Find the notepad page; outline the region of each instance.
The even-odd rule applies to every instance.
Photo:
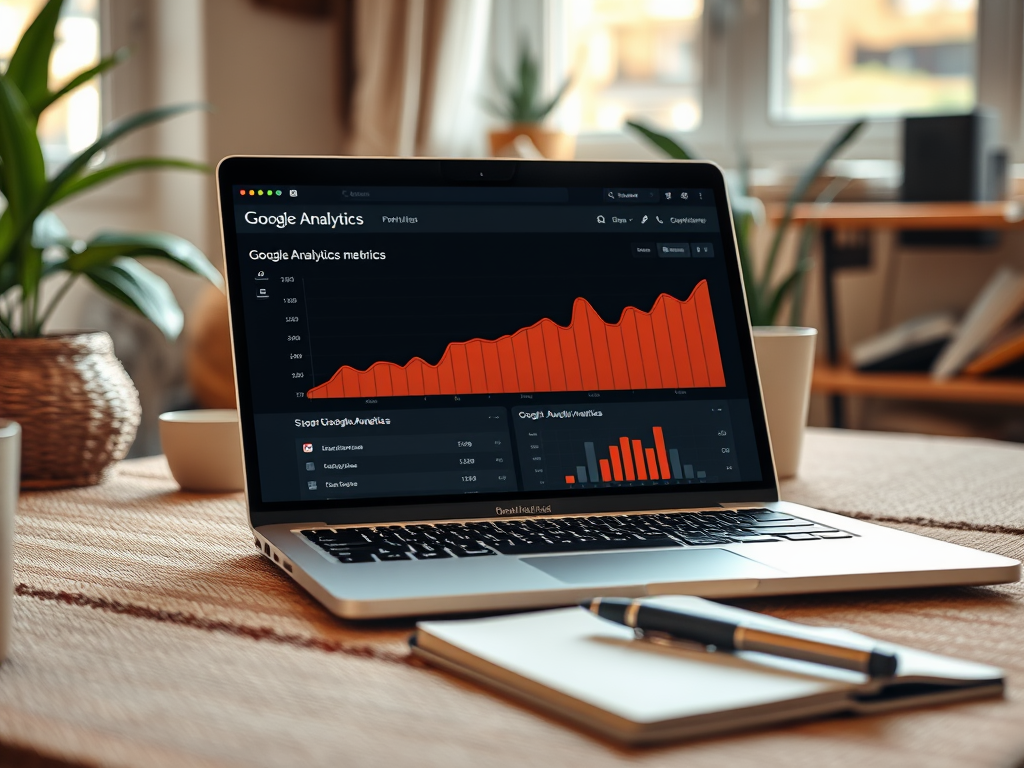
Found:
[[[420,632],[530,680],[628,720],[642,724],[733,711],[807,698],[833,699],[845,696],[857,683],[834,679],[824,679],[778,669],[756,667],[730,655],[681,650],[633,640],[633,630],[612,624],[576,607],[558,610],[474,620],[420,623]]]

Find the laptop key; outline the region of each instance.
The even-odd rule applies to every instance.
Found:
[[[815,540],[818,540],[818,537],[810,533],[779,533],[775,535],[790,541]]]
[[[374,562],[373,556],[368,552],[358,552],[360,553],[340,554],[336,554],[334,555],[339,562],[348,564],[349,563],[363,563]]]
[[[853,538],[853,535],[842,531],[824,531],[816,533],[817,536],[822,539],[836,539]]]
[[[408,552],[388,551],[384,552],[378,551],[376,554],[378,558],[382,561],[410,560],[411,558]]]
[[[469,546],[464,548],[456,546],[448,546],[448,550],[457,557],[467,557],[490,556],[496,555],[496,551],[480,546]]]

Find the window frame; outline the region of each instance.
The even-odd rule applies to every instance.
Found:
[[[814,120],[788,120],[771,117],[771,100],[781,86],[774,74],[782,64],[783,50],[772,46],[773,25],[784,23],[785,0],[705,0],[703,23],[702,121],[696,130],[675,134],[701,154],[728,165],[737,163],[737,148],[741,146],[755,165],[793,167],[806,163],[850,118]],[[999,110],[1001,141],[1013,158],[1024,160],[1022,85],[1024,81],[1024,5],[1014,0],[978,0],[977,105]],[[860,139],[844,154],[851,159],[901,161],[902,117],[874,117]],[[581,133],[577,138],[578,156],[588,158],[657,156],[635,138],[624,131],[612,133]],[[560,54],[557,37],[565,34],[557,25],[571,0],[551,0],[544,28],[545,67],[549,84],[564,70],[565,60]]]

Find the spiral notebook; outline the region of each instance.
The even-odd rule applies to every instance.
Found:
[[[991,666],[949,658],[906,647],[878,643],[898,656],[896,677],[876,681],[855,672],[755,653],[712,653],[635,639],[632,630],[603,620],[577,607],[472,620],[420,622],[410,643],[414,654],[431,664],[494,689],[613,740],[637,744],[696,737],[839,713],[867,714],[1002,694],[1004,671]],[[823,639],[864,638],[842,629],[813,629]],[[662,597],[648,602],[684,607],[693,597]],[[779,627],[781,620],[762,615],[757,621],[760,628]],[[724,618],[749,613],[716,603]]]

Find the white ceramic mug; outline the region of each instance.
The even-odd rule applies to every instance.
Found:
[[[0,664],[6,659],[9,652],[13,621],[13,553],[14,521],[20,485],[20,463],[21,429],[18,423],[0,420]]]
[[[173,477],[184,490],[203,492],[228,492],[242,490],[244,484],[237,411],[230,409],[208,409],[202,410],[167,412],[159,416],[161,444]]]
[[[803,438],[808,414],[817,330],[813,328],[774,326],[753,327],[753,339],[777,474],[780,479],[796,475],[800,460]]]

